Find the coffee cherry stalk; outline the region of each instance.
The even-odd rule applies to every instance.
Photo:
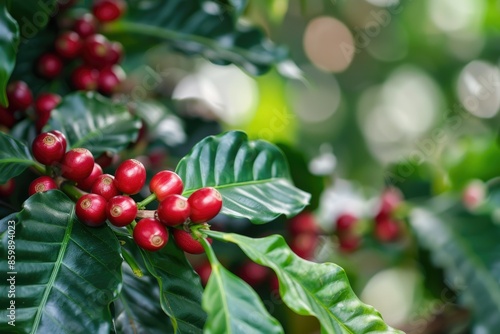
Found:
[[[54,189],[59,189],[69,195],[75,202],[75,213],[80,222],[90,227],[100,227],[108,223],[120,228],[126,228],[137,245],[145,250],[154,252],[160,250],[168,243],[170,233],[179,248],[188,253],[199,254],[205,252],[199,239],[205,237],[202,230],[210,228],[208,222],[220,213],[223,203],[222,196],[216,188],[206,187],[193,191],[188,198],[182,196],[184,187],[181,177],[173,171],[163,170],[153,176],[149,184],[150,195],[138,203],[130,196],[137,194],[146,186],[146,170],[143,164],[135,159],[124,160],[117,168],[114,175],[103,173],[103,168],[96,162],[92,153],[86,148],[72,148],[67,151],[67,141],[64,134],[56,130],[42,133],[36,137],[32,144],[32,153],[36,160],[46,168],[40,168],[46,174],[33,181],[29,188],[29,195]],[[160,202],[156,210],[145,210],[145,207],[154,201]],[[212,239],[207,239],[210,244]]]

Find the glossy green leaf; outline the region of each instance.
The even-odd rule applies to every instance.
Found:
[[[19,27],[16,21],[11,16],[7,10],[5,1],[0,4],[0,80],[0,105],[7,106],[8,104],[6,93],[6,88],[11,74],[14,68],[19,40]]]
[[[206,234],[214,238],[237,244],[250,259],[259,264],[270,268],[275,271],[280,283],[280,295],[287,306],[298,314],[315,316],[320,322],[322,329],[322,333],[402,333],[385,324],[380,314],[372,307],[361,302],[354,293],[343,269],[332,263],[315,263],[304,260],[293,253],[287,245],[283,237],[278,235],[273,235],[264,238],[254,239],[236,234],[207,231]]]
[[[166,246],[161,250],[157,252],[150,252],[141,250],[146,268],[157,280],[160,290],[160,299],[161,307],[165,313],[169,316],[173,327],[177,333],[202,333],[205,322],[206,315],[201,306],[201,301],[203,290],[198,276],[194,271],[185,256],[184,252],[177,248],[173,240],[170,240]]]
[[[217,188],[223,197],[223,207],[221,212],[230,216],[249,219],[254,223],[259,224],[271,221],[281,215],[293,216],[300,212],[308,203],[310,195],[294,187],[290,177],[288,164],[283,154],[276,146],[264,141],[249,141],[245,133],[237,131],[232,131],[216,136],[210,136],[195,145],[191,152],[179,162],[176,171],[184,181],[184,195],[187,196],[197,189],[208,186]]]
[[[256,292],[244,281],[223,267],[217,259],[209,243],[205,239],[202,242],[211,264],[212,271],[203,295],[203,308],[207,312],[208,316],[204,331],[205,334],[211,334],[224,333],[228,334],[251,333],[264,333],[268,334],[277,333],[284,333],[281,325],[276,319],[269,314]]]
[[[78,147],[83,147],[89,149],[95,156],[106,151],[113,152],[118,152],[126,148],[129,144],[137,139],[138,133],[141,126],[140,120],[136,117],[131,115],[124,105],[115,103],[99,94],[90,92],[78,92],[65,96],[62,101],[56,109],[52,111],[51,118],[49,122],[48,129],[55,129],[59,130],[65,134],[68,141],[68,146],[73,148]]]
[[[2,235],[0,256],[0,271],[15,278],[15,298],[9,298],[5,292],[0,295],[0,305],[8,305],[14,299],[16,308],[15,331],[21,333],[109,333],[112,323],[109,305],[117,296],[121,286],[121,272],[120,268],[122,261],[119,251],[119,243],[109,228],[93,228],[87,227],[78,221],[74,213],[74,203],[63,193],[57,190],[44,193],[38,193],[30,197],[24,204],[23,210],[17,215],[14,234],[9,234],[9,230]],[[3,306],[0,312],[0,332],[5,333],[10,332],[14,328],[8,324],[7,309]],[[11,266],[7,263],[8,245],[15,246],[15,265]],[[1,291],[5,291],[9,288],[7,280],[1,280],[0,285]]]
[[[32,157],[29,148],[21,142],[2,132],[0,132],[0,184],[4,183],[11,178],[21,174],[26,168],[37,164]]]
[[[163,311],[160,304],[160,295],[158,285],[155,278],[149,275],[144,275],[140,278],[134,275],[128,265],[124,262],[123,267],[123,287],[118,299],[114,301],[115,325],[116,333],[121,334],[134,334],[138,333],[161,334],[173,332],[169,318]]]
[[[155,45],[159,42],[165,41],[173,48],[189,55],[198,54],[218,64],[234,63],[252,74],[260,74],[266,72],[276,63],[286,58],[288,52],[272,44],[260,29],[237,23],[240,14],[245,5],[246,1],[240,0],[230,0],[236,7],[221,2],[211,1],[185,0],[152,0],[147,2],[129,1],[127,15],[124,19],[105,27],[105,31],[112,38],[120,40],[124,43],[128,52],[144,52],[144,49]]]
[[[437,213],[422,209],[414,209],[410,217],[410,222],[421,245],[425,248],[429,249],[436,264],[443,268],[451,288],[463,295],[461,299],[473,312],[473,317],[477,326],[482,328],[483,332],[494,333],[500,328],[500,284],[500,272],[498,268],[498,260],[500,256],[500,226],[492,224],[490,215],[472,215],[460,209],[453,208],[443,212]]]

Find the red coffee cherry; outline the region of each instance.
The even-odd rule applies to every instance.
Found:
[[[45,165],[51,165],[56,162],[61,161],[64,155],[64,145],[57,136],[51,133],[42,133],[35,138],[32,144],[32,153],[36,160]]]
[[[403,199],[403,195],[399,189],[391,187],[384,190],[381,196],[379,211],[375,219],[378,220],[384,220],[390,217],[394,211],[401,203]]]
[[[67,141],[65,135],[61,132],[57,130],[52,130],[47,133],[49,133],[54,135],[60,140],[63,145],[64,151],[66,151],[67,145]]]
[[[155,174],[152,178],[149,184],[150,191],[155,194],[157,199],[161,202],[168,196],[176,194],[181,195],[183,188],[183,183],[180,177],[174,172],[168,170],[164,170]]]
[[[94,161],[92,153],[88,150],[84,148],[75,148],[66,152],[62,160],[61,165],[62,176],[71,180],[77,181],[88,177],[91,173],[94,167]]]
[[[116,41],[114,41],[109,43],[109,48],[107,58],[107,64],[110,65],[118,64],[121,60],[123,57],[123,46],[120,42]]]
[[[260,265],[251,261],[247,261],[237,270],[236,274],[247,283],[251,286],[256,286],[265,282],[270,274],[270,269],[266,267]]]
[[[340,234],[345,233],[351,231],[355,224],[357,223],[358,219],[357,217],[349,213],[344,213],[339,216],[338,217],[336,221],[336,232]]]
[[[51,177],[47,176],[42,176],[32,181],[29,187],[28,192],[30,196],[36,193],[41,192],[45,192],[49,190],[56,189],[58,188],[56,182]]]
[[[111,152],[107,151],[105,152],[104,152],[95,159],[98,164],[103,168],[106,168],[110,166],[113,162],[113,161],[117,156],[117,155]]]
[[[95,0],[92,9],[93,13],[98,20],[102,22],[110,22],[115,20],[122,16],[126,9],[127,5],[125,1],[121,0]]]
[[[90,65],[97,68],[102,68],[108,64],[107,59],[109,53],[110,45],[108,39],[104,36],[100,34],[95,34],[90,36],[85,39],[84,44],[82,51],[82,56],[85,62]]]
[[[146,250],[151,251],[157,251],[164,247],[167,243],[169,238],[169,234],[167,229],[157,220],[153,218],[144,218],[139,221],[134,228],[133,235],[134,240],[138,246]]]
[[[12,195],[15,190],[16,186],[15,180],[12,178],[6,182],[2,184],[0,184],[0,197],[8,197]]]
[[[136,217],[138,209],[135,201],[131,197],[119,195],[109,199],[107,204],[106,211],[108,219],[112,224],[116,226],[121,227],[125,226],[131,223]]]
[[[318,245],[319,238],[316,234],[305,233],[294,236],[290,244],[290,248],[295,254],[304,259],[309,260],[313,258],[316,249]]]
[[[97,29],[97,22],[95,18],[92,14],[88,13],[86,13],[74,21],[76,22],[74,22],[73,30],[83,39],[84,39],[96,33]]]
[[[54,108],[61,102],[61,98],[58,94],[46,93],[41,93],[37,98],[35,102],[35,110],[37,119],[36,120],[36,125],[37,131],[41,131],[46,124],[50,118],[51,113]]]
[[[99,176],[103,174],[103,171],[100,165],[94,162],[94,166],[92,171],[90,175],[87,177],[83,179],[78,181],[77,186],[81,189],[85,191],[90,191],[93,185],[97,180]]]
[[[74,88],[78,90],[83,90],[87,91],[96,90],[98,85],[99,71],[91,67],[85,65],[81,65],[74,70],[71,75],[71,82]]]
[[[76,203],[75,208],[75,212],[80,221],[85,224],[93,227],[100,226],[104,224],[106,220],[106,200],[102,196],[95,194],[86,194],[81,197]]]
[[[361,243],[361,239],[359,236],[355,235],[347,235],[343,236],[339,236],[339,250],[345,253],[351,253],[359,249]]]
[[[59,76],[62,71],[63,67],[63,62],[59,56],[55,54],[51,53],[45,53],[38,59],[36,68],[39,75],[44,78],[51,80]]]
[[[134,159],[126,160],[119,165],[115,173],[115,184],[118,190],[126,194],[132,195],[137,193],[141,190],[145,183],[146,179],[146,171],[144,165],[139,161]]]
[[[96,181],[92,184],[91,192],[98,194],[102,196],[107,200],[109,200],[113,197],[120,195],[120,191],[116,187],[114,183],[115,177],[109,174],[103,174],[98,176]]]
[[[98,90],[104,95],[111,95],[116,92],[120,84],[124,80],[126,75],[122,68],[118,64],[110,67],[106,67],[100,70],[99,74],[98,85]]]
[[[75,58],[80,55],[83,45],[83,43],[80,37],[76,32],[72,31],[68,31],[61,34],[56,38],[55,43],[55,49],[58,54],[64,58],[71,59]]]
[[[193,223],[203,223],[215,217],[220,211],[222,207],[222,197],[220,193],[214,188],[210,187],[205,187],[207,188],[202,188],[192,193],[188,199],[191,210],[190,218]]]
[[[7,96],[9,103],[9,110],[13,111],[18,110],[25,110],[32,104],[33,100],[32,92],[28,86],[24,81],[15,81],[8,84],[7,89]]]
[[[2,125],[8,128],[12,128],[15,124],[16,122],[16,118],[15,118],[13,113],[7,109],[2,107],[0,107],[0,125]]]
[[[397,221],[390,219],[384,219],[375,222],[375,227],[374,232],[377,239],[382,242],[389,242],[394,241],[399,238],[400,232],[400,227]]]
[[[205,260],[204,262],[194,268],[198,275],[199,275],[202,286],[204,286],[205,287],[208,282],[209,279],[212,271],[211,265],[209,261]]]
[[[174,238],[175,242],[179,248],[188,253],[193,254],[201,254],[205,252],[203,247],[201,243],[193,238],[191,234],[181,229],[174,228],[172,231]],[[208,242],[212,244],[212,240],[209,238],[207,238]]]
[[[298,235],[303,233],[307,233],[318,234],[318,226],[316,222],[316,218],[314,216],[312,212],[304,211],[288,221],[287,227],[289,231],[292,236]]]
[[[158,218],[160,222],[167,226],[175,226],[183,223],[189,218],[190,212],[190,207],[186,198],[180,195],[175,194],[166,197],[163,201],[161,201],[157,209]]]

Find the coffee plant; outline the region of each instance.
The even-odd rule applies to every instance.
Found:
[[[217,64],[236,64],[255,76],[264,73],[286,56],[283,50],[270,42],[258,28],[240,26],[237,22],[247,2],[98,0],[94,1],[28,1],[3,1],[0,5],[0,125],[1,232],[1,261],[0,332],[8,333],[284,333],[282,325],[267,309],[257,293],[247,282],[259,283],[272,269],[280,299],[297,314],[317,317],[324,333],[399,332],[386,325],[376,309],[361,302],[354,293],[343,269],[332,263],[317,263],[302,259],[307,256],[295,247],[295,254],[282,236],[276,234],[255,238],[225,231],[215,224],[221,218],[249,221],[258,227],[282,217],[295,217],[309,204],[310,195],[294,186],[286,156],[277,146],[262,140],[252,140],[242,131],[228,131],[198,139],[183,157],[154,156],[153,147],[176,156],[175,140],[162,140],[162,130],[154,127],[167,118],[181,128],[181,120],[167,109],[169,102],[151,92],[133,94],[144,88],[139,81],[126,81],[126,72],[120,65],[125,57],[140,59],[140,50],[164,44],[174,52],[192,57],[199,55]],[[248,259],[238,277],[225,267],[216,244],[234,244]],[[208,272],[199,276],[185,254],[206,254]],[[384,223],[381,234],[383,239],[392,239],[398,233]],[[296,227],[298,234],[311,227],[299,222]]]

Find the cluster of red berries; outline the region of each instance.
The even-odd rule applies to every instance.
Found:
[[[373,233],[374,237],[379,241],[384,243],[397,241],[400,236],[401,232],[401,221],[394,217],[396,210],[401,204],[403,200],[401,192],[395,188],[387,188],[381,195],[379,208],[374,218]],[[336,234],[338,238],[340,251],[348,252],[352,252],[358,249],[362,241],[363,227],[359,224],[361,220],[355,215],[351,213],[343,213],[336,219]]]
[[[308,211],[304,211],[299,214],[288,221],[287,225],[288,233],[290,238],[289,242],[291,250],[297,255],[303,259],[310,260],[314,258],[314,254],[318,245],[320,231],[315,217],[313,213]]]
[[[92,153],[84,148],[74,148],[66,152],[66,139],[61,132],[54,130],[37,136],[32,143],[32,153],[37,161],[52,168],[52,174],[74,182],[82,191],[89,192],[81,196],[76,203],[75,212],[80,221],[89,226],[101,226],[108,220],[113,226],[124,227],[134,222],[138,214],[138,205],[130,195],[138,194],[146,183],[146,171],[144,166],[139,160],[131,159],[123,161],[117,168],[114,175],[104,174],[101,166],[95,162]],[[174,238],[179,247],[187,252],[196,254],[204,252],[202,245],[192,237],[189,227],[194,224],[204,224],[216,216],[222,208],[222,196],[215,188],[207,187],[196,190],[187,198],[181,196],[183,189],[183,182],[175,172],[164,170],[154,175],[149,184],[149,189],[159,202],[158,207],[153,216],[141,219],[133,228],[133,236],[136,243],[146,250],[155,251],[164,247],[168,241],[169,235],[168,227],[171,227]],[[29,195],[58,188],[57,182],[51,176],[41,176],[33,181],[29,187]]]
[[[120,42],[110,41],[104,36],[98,33],[100,24],[110,22],[119,18],[126,11],[126,3],[122,0],[98,0],[93,3],[92,14],[87,12],[63,27],[67,30],[59,34],[54,42],[53,49],[43,54],[38,60],[36,67],[38,75],[50,80],[57,78],[62,72],[66,62],[75,62],[77,67],[71,72],[70,81],[75,90],[97,90],[103,94],[110,95],[115,92],[118,86],[125,78],[125,74],[122,68],[118,65],[123,56],[123,48]]]
[[[0,107],[0,124],[8,128],[12,128],[15,124],[27,116],[31,116],[35,121],[37,131],[40,132],[49,119],[52,110],[60,103],[61,99],[60,95],[49,93],[40,93],[35,100],[34,100],[32,91],[24,81],[14,81],[9,83],[6,90],[9,103],[8,108]]]

